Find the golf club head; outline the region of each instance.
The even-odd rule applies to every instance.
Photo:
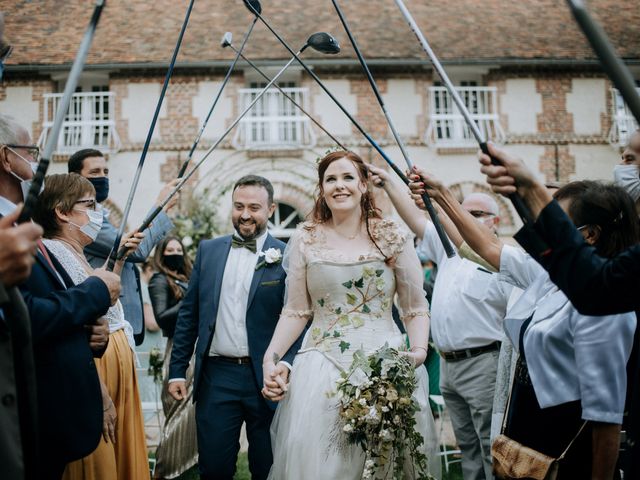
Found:
[[[255,13],[261,14],[261,5],[259,1],[257,0],[243,0],[244,3],[251,13],[255,15]]]
[[[340,47],[337,41],[334,37],[329,34],[325,32],[318,32],[313,34],[309,37],[307,41],[307,45],[319,52],[325,54],[338,54],[340,51]]]
[[[222,49],[223,48],[225,48],[231,45],[232,45],[232,39],[233,37],[232,32],[227,31],[223,36],[221,42]]]

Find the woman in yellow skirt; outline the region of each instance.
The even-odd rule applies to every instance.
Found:
[[[63,479],[68,480],[128,480],[149,479],[149,472],[144,424],[135,368],[136,364],[132,326],[125,320],[122,306],[119,301],[110,308],[105,316],[108,320],[110,336],[108,346],[102,357],[95,360],[103,393],[104,425],[103,438],[94,452],[87,457],[68,464]],[[103,214],[95,199],[95,191],[91,182],[76,174],[65,174],[48,176],[35,216],[46,232],[44,243],[76,285],[80,283],[94,272],[84,256],[82,248],[94,241],[101,228]],[[124,239],[130,252],[136,249],[143,235],[137,234]],[[118,273],[122,267],[122,260],[116,264],[114,271]]]

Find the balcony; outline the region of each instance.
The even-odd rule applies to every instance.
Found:
[[[105,153],[112,153],[118,150],[120,142],[115,126],[114,113],[114,92],[92,92],[90,93],[77,93],[73,95],[61,131],[54,153],[62,155],[69,155],[80,149],[89,148],[97,149]],[[45,145],[52,127],[62,95],[63,94],[44,94],[44,115],[43,130],[38,141],[41,147]]]
[[[238,149],[288,149],[311,148],[316,144],[316,137],[311,127],[309,119],[279,91],[274,88],[266,92],[241,121],[232,140],[233,146]],[[241,112],[253,101],[262,89],[258,88],[239,89],[239,103]],[[306,109],[308,108],[308,88],[282,88],[285,92]]]
[[[608,138],[609,143],[618,147],[623,147],[627,145],[630,135],[638,129],[638,125],[635,120],[632,114],[624,102],[622,97],[617,89],[611,88],[612,102],[612,124]],[[637,88],[638,93],[640,93],[640,88]]]
[[[472,148],[476,146],[476,141],[465,122],[463,117],[446,88],[442,86],[429,87],[429,123],[426,134],[427,143],[440,148]],[[499,143],[505,140],[505,134],[500,124],[497,106],[497,87],[485,87],[471,86],[456,88],[474,120],[485,137]]]

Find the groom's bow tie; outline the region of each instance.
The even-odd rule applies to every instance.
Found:
[[[246,240],[239,238],[234,235],[232,238],[232,242],[231,244],[232,248],[245,248],[255,254],[257,250],[257,245],[255,239],[250,240]]]

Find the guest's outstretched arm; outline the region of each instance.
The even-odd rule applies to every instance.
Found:
[[[419,208],[424,208],[421,196],[425,191],[437,202],[467,244],[479,255],[498,271],[500,267],[500,255],[504,244],[486,227],[478,223],[460,204],[451,191],[447,188],[437,179],[415,166],[410,178],[412,182],[410,186],[413,198]]]

